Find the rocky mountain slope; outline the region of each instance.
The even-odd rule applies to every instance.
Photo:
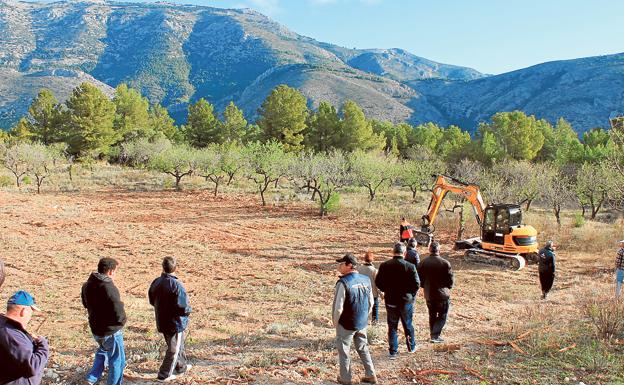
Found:
[[[247,9],[237,10],[188,5],[99,2],[79,1],[47,3],[34,3],[0,0],[0,127],[7,127],[25,112],[30,101],[41,86],[51,88],[62,100],[82,80],[92,81],[108,92],[122,81],[138,89],[153,102],[165,105],[180,122],[184,121],[186,105],[203,96],[222,109],[231,99],[238,103],[252,120],[262,101],[274,86],[283,83],[299,88],[309,99],[313,108],[323,99],[339,105],[346,99],[352,99],[362,106],[369,117],[393,121],[458,123],[469,129],[499,110],[521,109],[553,120],[561,116],[567,117],[581,131],[596,125],[603,125],[610,112],[623,110],[620,92],[622,55],[551,63],[497,76],[487,76],[469,68],[437,63],[398,49],[355,50],[320,42],[297,34],[257,12]]]

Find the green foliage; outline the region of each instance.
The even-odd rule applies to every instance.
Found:
[[[153,132],[155,137],[161,136],[173,142],[178,143],[182,142],[184,138],[182,134],[175,124],[174,118],[171,118],[166,108],[162,107],[160,104],[156,104],[149,109],[149,124]]]
[[[373,130],[372,123],[366,119],[362,109],[353,101],[347,100],[342,107],[342,112],[343,118],[341,122],[336,145],[337,149],[349,152],[353,152],[357,150],[368,151],[377,151],[382,149],[386,142],[383,133],[376,134]]]
[[[330,195],[328,200],[327,201],[324,206],[324,211],[327,213],[334,213],[338,211],[340,207],[340,194],[336,192],[335,192]]]
[[[58,101],[51,90],[47,89],[41,89],[37,96],[32,102],[28,110],[31,120],[29,129],[31,133],[32,140],[40,142],[47,145],[62,139],[61,136],[62,125],[65,118],[62,106]]]
[[[196,167],[197,160],[196,151],[185,145],[175,145],[150,158],[147,165],[149,169],[169,174],[175,178],[175,187],[179,192],[181,189],[180,181],[184,177],[192,174]]]
[[[153,140],[149,140],[145,138],[141,138],[133,141],[125,142],[120,145],[119,160],[122,164],[126,164],[136,167],[146,167],[151,158],[171,148],[172,144],[168,139],[160,138]]]
[[[322,101],[319,105],[318,110],[310,115],[308,120],[304,143],[306,148],[312,149],[316,152],[327,152],[337,146],[337,134],[339,130],[340,123],[340,119],[335,107],[326,101]]]
[[[0,175],[0,187],[8,187],[13,185],[14,183],[13,179],[10,177],[6,175]]]
[[[587,162],[581,165],[577,172],[576,176],[575,191],[581,204],[586,204],[590,206],[591,210],[591,219],[594,219],[609,197],[613,195],[617,189],[618,180],[610,165],[603,161],[599,163],[591,163]]]
[[[451,125],[442,131],[442,135],[438,140],[436,147],[436,153],[449,162],[455,162],[468,155],[468,149],[471,143],[470,133],[463,131],[458,126]]]
[[[417,159],[419,160],[413,159],[404,160],[399,166],[397,180],[402,186],[409,188],[412,193],[412,199],[416,200],[416,194],[420,191],[426,191],[430,188],[432,181],[432,175],[444,173],[445,166],[443,162],[434,158],[430,158],[425,160]]]
[[[574,214],[574,218],[573,225],[575,228],[579,228],[584,226],[585,222],[585,219],[581,212],[580,214],[578,212]]]
[[[68,116],[64,132],[65,141],[68,145],[68,152],[73,155],[82,156],[98,156],[107,150],[110,145],[117,139],[113,124],[115,117],[115,106],[112,101],[95,86],[85,82],[73,90],[72,94],[66,103],[68,111]]]
[[[117,140],[123,142],[139,138],[151,138],[154,134],[153,128],[150,121],[149,108],[149,102],[136,90],[129,88],[125,83],[121,83],[116,88],[115,96],[113,102],[115,105],[115,117],[113,126],[117,134]]]
[[[65,163],[65,159],[63,155],[64,146],[49,146],[39,143],[31,143],[24,146],[24,160],[27,165],[28,173],[35,177],[37,188],[37,193],[40,193],[41,186],[45,179],[53,173],[58,172]],[[24,184],[28,184],[26,180],[28,176],[27,174],[23,179]]]
[[[248,166],[245,170],[246,176],[256,184],[262,201],[262,206],[266,205],[265,194],[271,184],[278,182],[279,179],[285,175],[290,167],[291,158],[286,153],[282,144],[274,140],[264,143],[255,142],[248,144],[244,153],[244,163]]]
[[[14,142],[26,142],[31,140],[33,136],[32,131],[32,124],[25,118],[23,117],[8,131],[9,141]]]
[[[221,143],[241,143],[246,142],[249,138],[247,137],[248,131],[247,129],[248,123],[244,116],[243,111],[236,106],[234,102],[230,102],[223,113],[223,121],[221,125]]]
[[[368,153],[361,151],[357,151],[350,156],[351,172],[354,178],[356,184],[366,188],[368,190],[370,202],[374,200],[379,189],[390,186],[394,181],[397,175],[398,169],[396,159],[389,156],[384,156],[373,153]]]
[[[443,129],[434,123],[428,122],[429,123],[422,124],[415,127],[408,137],[408,142],[410,147],[417,146],[421,146],[429,149],[433,151],[436,149],[438,142],[443,136]]]
[[[296,152],[303,149],[303,132],[306,127],[306,122],[309,112],[307,106],[307,99],[301,92],[296,89],[283,84],[276,87],[267,97],[259,110],[260,117],[257,123],[261,129],[263,134],[263,139],[268,141],[275,140],[283,144],[284,151],[289,152]]]
[[[217,196],[219,187],[222,181],[224,181],[227,176],[223,165],[224,157],[218,145],[211,145],[198,152],[197,167],[198,174],[206,179],[211,181],[214,185],[214,195]]]
[[[505,153],[511,158],[521,160],[530,160],[536,157],[544,143],[544,136],[538,122],[534,116],[527,116],[523,111],[515,111],[511,112],[500,112],[492,116],[492,124],[482,124],[480,127],[481,133],[488,132],[492,133],[497,143],[503,148]]]
[[[222,143],[223,139],[220,129],[220,123],[214,112],[214,106],[203,98],[201,98],[194,104],[189,105],[188,110],[188,117],[185,134],[188,143],[195,147],[205,147],[211,143]]]
[[[383,135],[385,138],[385,145],[383,149],[386,154],[391,154],[394,156],[404,155],[409,145],[408,140],[408,135],[412,132],[413,128],[409,125],[405,123],[395,125],[390,122],[382,122],[373,120],[372,123],[374,132]]]

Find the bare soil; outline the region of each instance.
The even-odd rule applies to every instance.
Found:
[[[157,331],[146,293],[151,281],[159,275],[163,256],[177,256],[179,264],[178,276],[187,288],[193,309],[186,349],[194,368],[176,384],[331,384],[336,377],[337,368],[330,314],[334,285],[338,275],[334,259],[351,250],[359,256],[369,249],[378,254],[377,264],[386,259],[397,235],[398,223],[346,215],[318,218],[314,207],[302,203],[262,208],[255,195],[232,195],[214,198],[208,191],[135,192],[106,190],[94,192],[32,195],[0,191],[0,235],[9,275],[0,295],[2,303],[18,287],[33,292],[44,312],[32,319],[31,332],[49,337],[53,353],[46,379],[46,384],[79,384],[91,362],[94,346],[80,299],[80,288],[101,257],[113,257],[121,261],[116,280],[128,313],[125,340],[128,363],[126,371],[126,384],[152,384],[165,346]],[[514,346],[492,344],[503,337],[533,330],[528,323],[536,313],[548,313],[551,321],[563,326],[579,317],[577,299],[592,281],[592,289],[610,290],[612,256],[564,252],[558,254],[559,271],[551,298],[541,301],[536,266],[529,266],[518,273],[464,262],[458,252],[451,251],[451,234],[440,231],[437,235],[457,275],[449,321],[444,332],[449,351],[434,351],[428,340],[428,317],[422,295],[416,303],[414,321],[421,347],[415,354],[407,354],[402,343],[398,361],[387,360],[385,313],[382,305],[380,324],[369,328],[372,352],[380,383],[465,384],[496,383],[539,384],[565,377],[583,379],[582,369],[558,368],[548,377],[543,370],[520,365],[532,354],[522,339]],[[353,351],[355,374],[362,375],[362,369]],[[566,346],[551,346],[554,355]],[[557,325],[536,325],[545,328]]]

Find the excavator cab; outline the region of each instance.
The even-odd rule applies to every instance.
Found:
[[[503,245],[505,235],[510,234],[514,227],[522,226],[522,213],[519,205],[507,204],[491,204],[486,207],[485,211],[484,220],[482,226],[482,241],[485,242]]]

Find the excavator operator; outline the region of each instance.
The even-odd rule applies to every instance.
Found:
[[[400,226],[399,231],[399,237],[401,242],[406,242],[411,238],[413,238],[413,226],[407,221],[405,217],[402,217]]]

